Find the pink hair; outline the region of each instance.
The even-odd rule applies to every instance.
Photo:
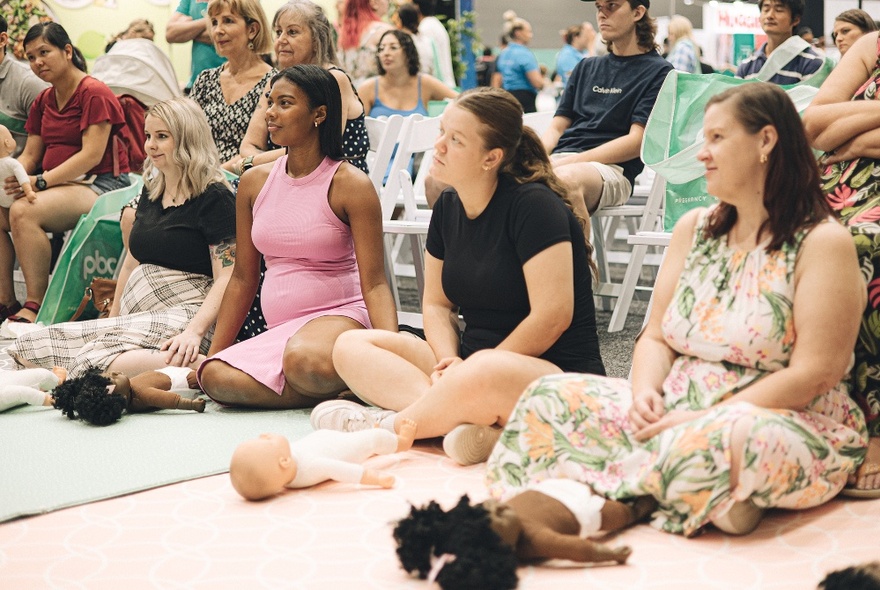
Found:
[[[358,47],[362,33],[372,22],[380,20],[379,15],[374,11],[370,5],[370,0],[346,0],[342,22],[342,30],[340,38],[340,45],[343,50]]]

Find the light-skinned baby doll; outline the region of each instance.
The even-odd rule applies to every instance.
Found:
[[[16,143],[10,131],[4,126],[0,124],[0,181],[5,182],[5,179],[11,176],[15,177],[21,186],[25,196],[31,203],[35,200],[36,194],[31,184],[29,176],[21,163],[17,160],[11,157],[16,147]],[[9,208],[15,199],[4,191],[0,190],[0,206]]]
[[[35,368],[19,370],[0,370],[0,412],[22,405],[51,406],[53,402],[52,392],[66,377],[67,371],[60,367],[56,367],[51,370],[40,368]]]
[[[328,480],[391,488],[396,480],[393,475],[364,467],[361,463],[373,455],[384,455],[405,451],[412,447],[416,431],[416,422],[405,420],[398,435],[378,428],[354,432],[341,432],[326,430],[315,431],[291,444],[284,436],[277,434],[265,434],[240,444],[233,454],[230,465],[230,476],[233,487],[245,499],[255,501],[276,495],[286,488],[306,488]]]

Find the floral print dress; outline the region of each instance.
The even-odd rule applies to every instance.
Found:
[[[778,251],[768,252],[761,246],[749,252],[728,247],[726,238],[704,238],[701,229],[707,215],[704,211],[680,280],[662,323],[665,340],[678,354],[663,385],[665,410],[709,410],[701,417],[668,429],[646,442],[635,441],[628,413],[633,398],[629,381],[589,375],[565,374],[546,377],[532,384],[522,396],[488,461],[487,480],[492,496],[504,500],[531,484],[549,478],[571,478],[590,485],[595,492],[615,500],[650,494],[660,502],[652,525],[668,532],[692,535],[714,518],[722,515],[737,501],[751,500],[758,507],[806,508],[822,504],[837,495],[864,455],[867,439],[863,413],[849,395],[848,378],[815,400],[803,411],[763,409],[746,402],[717,405],[760,379],[787,366],[796,339],[792,314],[795,261],[805,232]],[[744,420],[748,432],[736,489],[730,490],[732,431],[738,420]]]
[[[827,166],[822,177],[823,187],[830,205],[839,215],[841,220],[853,235],[863,276],[868,286],[868,302],[865,310],[855,351],[854,386],[853,395],[866,415],[871,436],[880,436],[880,161],[870,158],[859,158]],[[855,93],[852,100],[878,100],[878,85],[880,81],[880,39],[878,39],[878,59],[869,78]]]

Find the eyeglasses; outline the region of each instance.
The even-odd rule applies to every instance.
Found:
[[[595,6],[596,6],[597,11],[607,16],[615,12],[622,6],[622,2],[611,2],[601,3],[597,2]]]

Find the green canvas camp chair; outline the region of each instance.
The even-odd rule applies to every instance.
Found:
[[[140,192],[144,182],[139,175],[132,175],[131,186],[107,192],[98,197],[89,213],[82,216],[66,241],[59,257],[36,321],[44,325],[48,325],[69,320],[81,302],[85,291],[95,277],[112,278],[116,273],[123,249],[119,223],[121,208]],[[82,319],[90,319],[87,311]],[[96,310],[91,309],[92,317]]]
[[[716,200],[706,193],[705,168],[696,158],[703,145],[702,129],[704,108],[710,97],[734,86],[769,80],[776,73],[806,46],[804,41],[798,37],[792,37],[773,52],[757,78],[744,80],[717,74],[690,74],[674,71],[667,76],[645,128],[641,157],[645,164],[656,172],[659,177],[653,186],[639,231],[629,237],[628,241],[633,247],[624,279],[617,293],[617,299],[608,332],[617,332],[623,327],[638,281],[648,247],[662,248],[668,244],[672,229],[680,217],[693,208],[712,204]],[[801,113],[806,109],[833,67],[831,60],[825,59],[821,68],[812,76],[799,84],[783,86]],[[662,232],[655,227],[655,220],[662,219]]]

